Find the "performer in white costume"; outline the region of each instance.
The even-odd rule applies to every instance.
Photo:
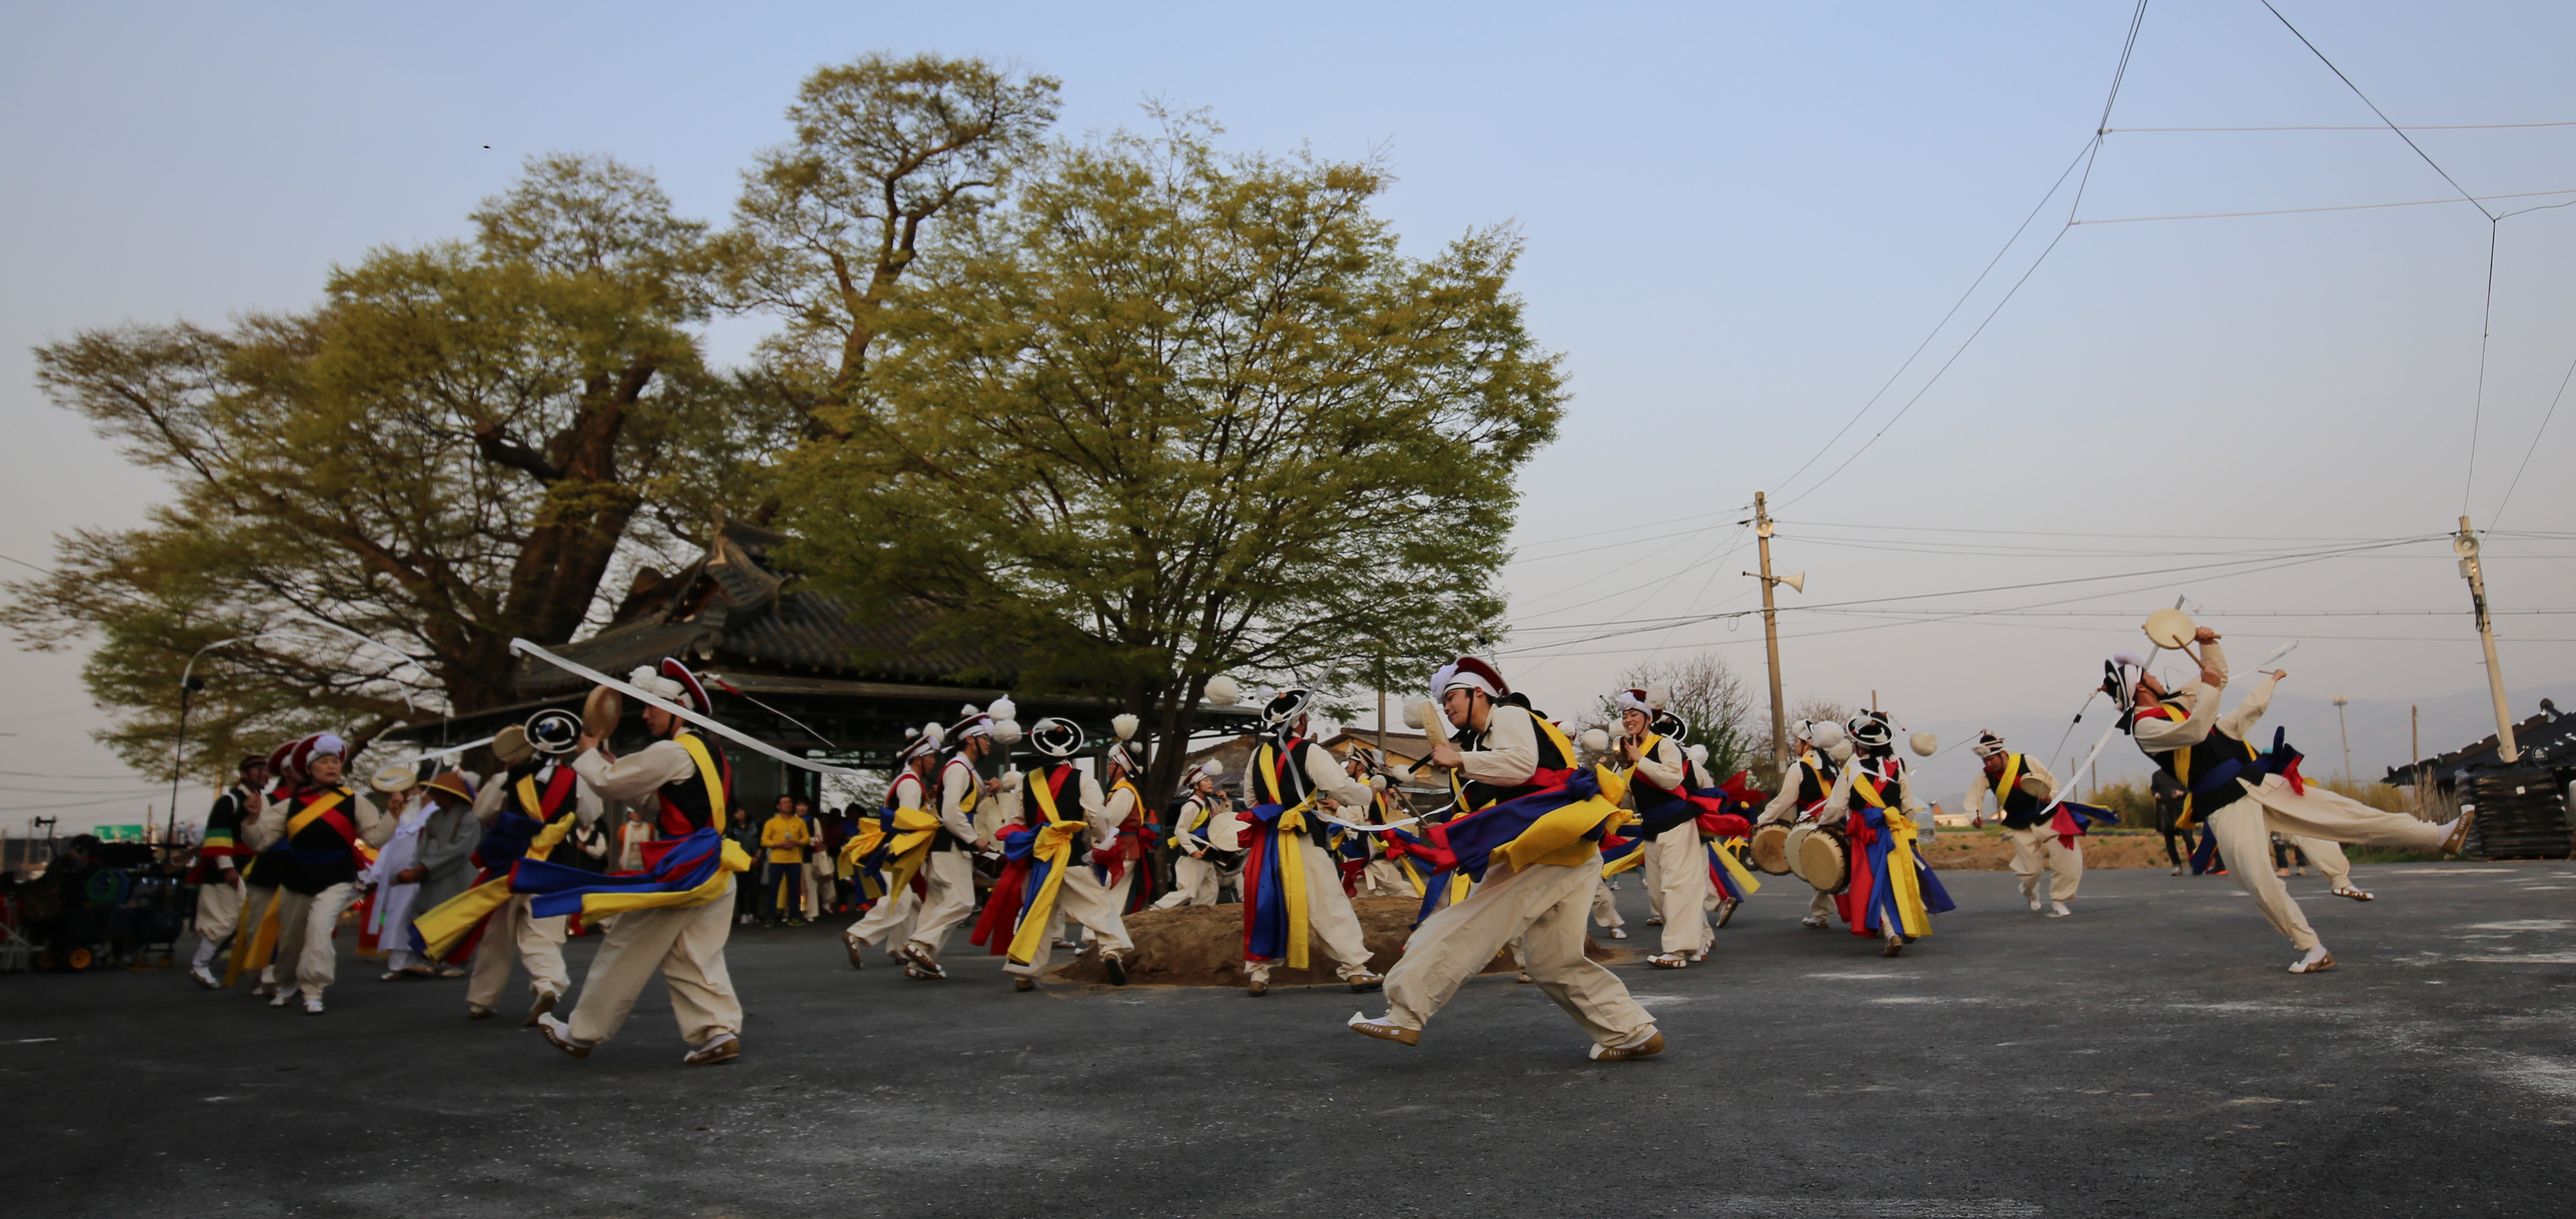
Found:
[[[2234,710],[2221,714],[2217,705],[2230,677],[2217,632],[2199,626],[2193,637],[2201,645],[2199,679],[2185,690],[2169,691],[2135,656],[2121,655],[2106,663],[2104,687],[2123,711],[2123,722],[2148,758],[2186,789],[2185,819],[2208,824],[2232,875],[2267,919],[2303,953],[2288,969],[2303,975],[2332,968],[2335,962],[2270,866],[2269,835],[2274,832],[2310,838],[2449,854],[2458,852],[2472,822],[2468,814],[2442,826],[2375,809],[2308,783],[2296,774],[2296,758],[2281,749],[2259,754],[2247,742],[2285,670],[2264,674]]]

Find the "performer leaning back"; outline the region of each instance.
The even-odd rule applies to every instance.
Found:
[[[2194,635],[2202,648],[2199,681],[2186,690],[2168,692],[2137,657],[2122,655],[2106,664],[2105,690],[2115,698],[2140,749],[2187,790],[2184,818],[2207,822],[2231,873],[2269,921],[2304,953],[2289,972],[2313,974],[2336,963],[2268,863],[2270,833],[2426,851],[2456,852],[2467,834],[2469,816],[2439,826],[2400,814],[2383,812],[2306,783],[2297,772],[2296,754],[2281,747],[2260,755],[2243,739],[2263,715],[2283,670],[2266,673],[2234,711],[2221,715],[2216,708],[2229,675],[2217,633],[2203,626]]]

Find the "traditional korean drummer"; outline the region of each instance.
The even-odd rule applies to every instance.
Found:
[[[1770,800],[1758,822],[1767,827],[1813,820],[1829,807],[1847,807],[1851,778],[1847,765],[1854,752],[1841,723],[1801,720],[1794,728],[1792,746],[1798,759],[1787,769],[1779,792]],[[1805,927],[1829,930],[1834,908],[1831,889],[1815,890],[1808,914],[1800,920]]]

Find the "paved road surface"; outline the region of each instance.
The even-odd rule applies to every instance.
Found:
[[[1670,1035],[1670,1051],[1645,1063],[1593,1065],[1575,1028],[1534,990],[1499,977],[1471,983],[1415,1049],[1359,1039],[1339,1023],[1382,1002],[1331,988],[1281,992],[1257,1002],[1231,990],[1063,988],[1016,996],[985,959],[938,985],[845,966],[830,927],[738,935],[731,966],[749,1006],[743,1061],[688,1070],[658,987],[619,1040],[575,1063],[506,1019],[467,1024],[458,983],[380,983],[353,962],[322,1018],[194,989],[171,971],[0,977],[0,1173],[7,1215],[744,1215],[1984,1216],[2562,1214],[2576,1213],[2576,870],[2562,864],[2366,866],[2372,906],[2326,898],[2314,877],[2295,886],[2343,967],[2307,979],[2282,972],[2293,955],[2229,882],[2131,870],[2088,875],[2076,918],[2048,921],[2021,910],[2004,873],[1945,873],[1963,908],[1900,960],[1855,937],[1802,930],[1787,877],[1750,902],[1707,965],[1678,972],[1620,967]]]

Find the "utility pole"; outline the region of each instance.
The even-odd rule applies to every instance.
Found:
[[[2410,705],[2410,763],[2414,771],[2414,783],[2411,789],[2414,798],[2415,810],[2419,817],[2429,808],[2425,787],[2429,777],[2421,764],[2422,754],[2420,744],[2420,705]]]
[[[2478,557],[2481,547],[2467,515],[2461,515],[2453,549],[2460,559],[2460,573],[2470,586],[2477,628],[2480,634],[2498,728],[2498,761],[2510,765],[2518,760],[2518,748],[2515,741],[2504,681],[2501,674],[2480,562]]]
[[[1385,755],[1386,745],[1386,692],[1381,688],[1377,693],[1377,705],[1376,726],[1377,748],[1382,759]]]
[[[1767,513],[1765,493],[1756,492],[1754,508],[1760,571],[1746,575],[1758,575],[1761,586],[1771,708],[1773,755],[1780,774],[1785,776],[1792,761],[1787,755],[1784,705],[1775,602],[1775,585],[1784,583],[1803,592],[1804,572],[1785,577],[1775,577],[1772,573],[1771,539],[1774,525]]]
[[[2336,694],[2330,699],[2338,714],[2339,733],[2341,740],[2344,757],[2343,775],[2347,782],[2353,779],[2347,720],[2345,709],[2350,700],[2347,696]]]

